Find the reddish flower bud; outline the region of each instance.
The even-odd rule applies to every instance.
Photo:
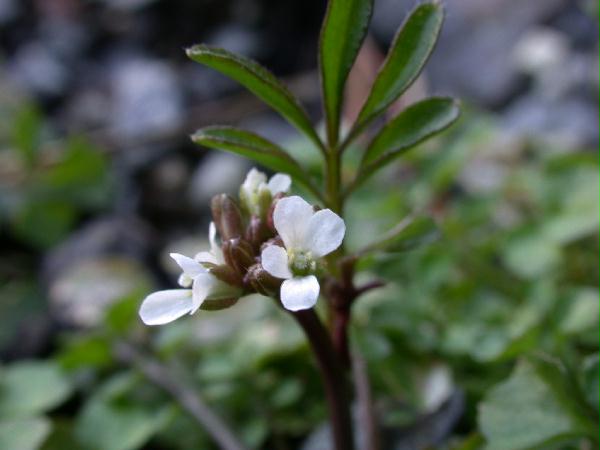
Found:
[[[243,236],[243,219],[241,211],[236,202],[229,196],[225,194],[218,194],[213,197],[211,203],[211,210],[214,222],[216,226],[220,236],[223,241]]]
[[[263,268],[261,264],[258,263],[253,265],[248,269],[244,278],[244,283],[252,288],[257,292],[263,295],[277,297],[279,294],[280,287],[283,280],[276,278],[271,275]]]
[[[223,265],[214,266],[209,269],[210,273],[220,280],[230,285],[234,286],[243,287],[243,277],[234,269],[228,265],[223,264]]]
[[[255,264],[254,251],[251,245],[243,239],[235,238],[223,242],[222,248],[224,257],[227,264],[243,277],[249,267]]]
[[[246,230],[246,239],[252,246],[255,252],[255,253],[259,251],[263,243],[269,239],[273,237],[273,233],[271,229],[267,226],[265,222],[257,216],[253,215],[250,220],[250,224],[248,226]]]

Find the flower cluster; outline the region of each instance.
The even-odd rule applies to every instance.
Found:
[[[339,247],[345,235],[345,222],[329,209],[317,210],[299,196],[286,196],[291,186],[290,176],[278,173],[268,180],[264,173],[252,168],[240,189],[239,203],[226,194],[219,194],[212,199],[211,208],[213,219],[209,227],[210,250],[197,253],[193,258],[176,253],[170,254],[182,270],[178,282],[181,288],[155,292],[145,298],[139,312],[142,321],[148,325],[166,324],[186,314],[193,314],[199,309],[211,310],[228,308],[245,295],[257,293],[278,298],[286,309],[296,311],[313,307],[318,299],[320,288],[318,276],[322,271],[323,257]]]

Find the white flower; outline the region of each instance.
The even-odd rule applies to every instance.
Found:
[[[225,263],[222,251],[220,247],[217,242],[216,236],[217,232],[214,222],[211,222],[209,226],[209,235],[210,251],[203,251],[196,254],[194,258],[198,263],[203,264],[208,264],[221,265]],[[182,275],[182,277],[185,276],[185,271]],[[182,280],[180,279],[180,285]]]
[[[315,274],[319,259],[335,250],[340,246],[345,234],[345,225],[343,219],[329,209],[314,212],[313,207],[301,198],[297,196],[282,198],[276,204],[273,216],[275,228],[283,241],[285,248],[274,245],[268,245],[261,253],[262,267],[274,277],[285,279],[281,286],[280,297],[285,308],[294,311],[311,308],[316,303],[319,293],[320,287]]]
[[[240,188],[240,199],[250,213],[260,215],[264,212],[264,207],[268,207],[272,201],[272,197],[280,193],[288,192],[291,186],[291,178],[287,174],[278,173],[271,177],[268,182],[265,174],[253,168],[248,173],[245,180]]]
[[[168,323],[186,314],[193,314],[206,302],[211,303],[211,308],[217,308],[221,302],[227,303],[241,295],[241,289],[228,285],[211,274],[203,264],[207,263],[214,264],[223,264],[223,257],[222,252],[216,241],[216,230],[212,222],[209,228],[209,236],[211,247],[211,251],[198,253],[194,259],[177,253],[169,254],[183,270],[178,282],[184,289],[175,289],[159,291],[151,294],[145,298],[139,310],[139,314],[143,322],[148,325],[160,325]]]

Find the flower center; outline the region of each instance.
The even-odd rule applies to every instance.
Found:
[[[290,270],[296,275],[304,276],[315,272],[317,268],[317,262],[313,258],[311,252],[302,250],[293,249],[288,252]]]

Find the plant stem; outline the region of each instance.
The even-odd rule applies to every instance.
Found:
[[[248,450],[235,435],[221,418],[217,416],[201,398],[193,387],[185,384],[182,380],[173,375],[170,370],[159,362],[147,356],[143,355],[129,343],[121,342],[115,345],[115,352],[119,360],[126,364],[134,366],[151,382],[165,391],[172,396],[182,409],[198,422],[219,447],[224,450]]]
[[[333,441],[335,450],[352,450],[354,447],[349,396],[345,374],[326,329],[313,309],[291,313],[303,329],[309,341],[312,351],[316,358],[318,366],[322,376],[330,417]]]
[[[339,214],[342,214],[343,204],[341,195],[341,156],[339,151],[335,148],[329,150],[327,160],[326,187],[326,195],[329,206],[333,211]]]

